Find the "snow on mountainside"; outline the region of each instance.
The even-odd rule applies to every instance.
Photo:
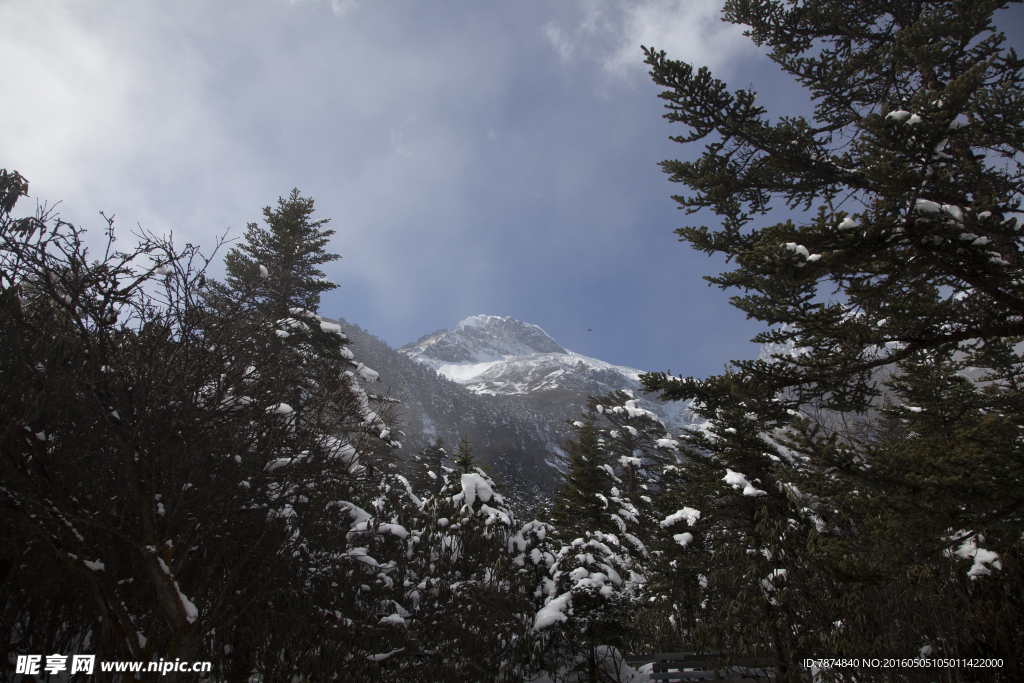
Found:
[[[599,395],[618,389],[633,391],[641,406],[656,413],[672,431],[694,423],[685,403],[650,401],[640,395],[639,370],[613,365],[565,350],[539,327],[510,318],[475,316],[459,324],[455,331],[441,330],[397,350],[365,330],[342,319],[334,321],[351,340],[361,359],[380,374],[372,392],[399,398],[398,415],[402,448],[398,456],[403,473],[411,473],[411,456],[441,438],[451,454],[465,435],[511,496],[529,506],[549,500],[552,492],[562,483],[556,455],[570,433],[565,420],[577,419],[584,410],[588,394]]]
[[[401,451],[399,457],[407,474],[411,456],[441,438],[449,453],[454,453],[460,438],[468,435],[477,455],[491,466],[491,473],[504,482],[513,499],[525,502],[547,500],[554,489],[561,484],[559,475],[550,465],[553,450],[567,435],[564,411],[540,410],[529,401],[516,396],[500,397],[479,395],[435,372],[432,368],[412,360],[357,325],[338,318],[337,322],[365,363],[379,373],[378,382],[374,384],[374,393],[391,396],[400,400],[399,411]]]
[[[542,406],[583,409],[587,395],[599,395],[615,389],[640,392],[639,370],[611,364],[564,349],[539,327],[510,317],[478,315],[462,320],[454,330],[439,330],[402,347],[401,352],[479,395],[525,397]],[[640,397],[643,407],[656,413],[671,431],[690,425],[694,419],[685,404],[653,401]]]
[[[403,346],[400,350],[415,358],[417,353],[434,361],[455,365],[475,365],[496,362],[511,356],[525,356],[541,353],[568,353],[539,327],[507,317],[487,316],[471,316],[459,323],[454,332],[445,329],[420,338],[417,342]]]

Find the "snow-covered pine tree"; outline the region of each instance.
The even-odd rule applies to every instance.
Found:
[[[565,443],[565,485],[556,493],[551,523],[553,540],[549,551],[554,559],[541,579],[543,602],[535,617],[534,629],[539,635],[543,662],[550,675],[568,680],[609,680],[623,649],[630,643],[632,613],[641,594],[649,554],[643,539],[654,520],[653,498],[658,470],[665,460],[658,450],[669,446],[663,426],[648,412],[636,407],[634,399],[623,391],[589,399],[587,414],[570,424],[576,438]],[[538,554],[534,554],[535,565],[543,570]]]
[[[738,268],[707,280],[724,288],[742,288],[733,305],[772,327],[755,339],[790,351],[755,361],[736,361],[728,373],[704,380],[654,373],[642,378],[647,390],[662,390],[667,399],[696,398],[699,411],[712,421],[708,468],[727,466],[742,489],[764,490],[769,534],[786,529],[786,511],[771,500],[780,484],[787,492],[794,526],[808,528],[799,566],[835,567],[859,545],[842,543],[818,557],[815,534],[855,535],[871,511],[883,504],[895,528],[929,529],[930,545],[893,532],[886,540],[902,548],[896,556],[919,557],[922,571],[961,549],[973,568],[978,556],[992,576],[974,575],[1002,583],[1003,593],[978,591],[979,638],[964,624],[955,639],[979,656],[1008,629],[1000,615],[1017,615],[1020,586],[1021,490],[1016,481],[1020,446],[994,446],[968,422],[932,420],[918,402],[930,394],[941,416],[961,390],[948,371],[931,372],[954,361],[1004,378],[973,389],[1007,406],[998,418],[1020,429],[1024,417],[1006,397],[1020,394],[1007,368],[1021,364],[1018,342],[1024,335],[1024,261],[1018,216],[1024,187],[1024,96],[1022,62],[993,27],[993,13],[1006,4],[998,0],[786,3],[729,0],[724,18],[742,26],[782,69],[800,82],[815,101],[814,115],[770,119],[749,90],[730,91],[709,73],[647,49],[647,62],[670,112],[665,117],[690,128],[677,142],[707,141],[699,160],[662,162],[663,169],[690,191],[675,198],[690,212],[708,207],[723,219],[720,230],[690,225],[676,232],[700,251],[725,255]],[[831,574],[833,595],[790,572],[786,581],[826,609],[856,595],[860,585],[879,579],[863,561],[853,575]],[[922,583],[927,612],[952,613],[953,583],[936,578]],[[939,530],[921,492],[944,496],[968,526]],[[983,501],[975,495],[964,453],[992,454],[981,471],[997,472]],[[889,621],[888,599],[863,604],[856,616],[833,614],[834,620]],[[763,226],[760,218],[774,206],[815,211],[806,217]],[[875,419],[885,406],[886,376],[893,373],[915,379],[888,385],[890,406],[908,405],[906,417]],[[832,640],[841,655],[888,643],[851,642],[841,631]],[[873,488],[863,472],[884,463],[891,476],[885,487]],[[768,475],[769,463],[792,450],[793,471]],[[937,636],[918,629],[919,648],[944,653]],[[764,578],[737,568],[737,579],[753,593]],[[1005,655],[1019,674],[1024,649],[1017,639]],[[995,527],[988,547],[964,538]],[[787,487],[802,467],[809,489]],[[904,420],[939,432],[894,429]],[[713,525],[719,511],[709,507],[700,522]],[[986,349],[1002,350],[1004,362],[987,356]],[[942,493],[928,482],[952,482]],[[900,445],[878,445],[896,434]],[[882,581],[893,596],[899,585]],[[825,472],[839,460],[845,468]]]
[[[264,207],[265,226],[250,223],[241,242],[230,250],[225,259],[226,283],[211,281],[208,288],[210,305],[221,310],[221,317],[231,316],[236,323],[264,326],[273,343],[288,350],[298,375],[310,354],[325,354],[340,362],[348,361],[350,367],[347,376],[358,383],[357,378],[368,381],[377,380],[377,373],[354,360],[351,351],[344,345],[350,342],[337,325],[320,319],[317,314],[322,293],[335,289],[337,285],[326,278],[319,267],[341,257],[326,252],[325,247],[334,231],[321,228],[329,219],[311,220],[314,204],[313,198],[302,198],[296,188],[287,199],[279,198],[277,208]],[[302,380],[298,380],[289,390],[294,407],[298,408],[303,396]],[[383,406],[390,402],[384,396]]]
[[[761,405],[750,397],[728,410],[720,409],[710,416],[699,403],[691,408],[709,420],[683,435],[683,460],[665,473],[656,541],[651,545],[655,560],[649,592],[660,599],[647,605],[648,617],[656,618],[653,635],[666,647],[687,651],[727,651],[740,658],[773,657],[777,662],[776,672],[781,680],[802,680],[798,663],[803,653],[826,645],[818,639],[830,635],[830,612],[822,606],[832,597],[804,551],[818,519],[806,508],[807,503],[793,497],[801,491],[792,483],[807,466],[801,456],[772,441],[773,429],[757,416]],[[666,621],[673,627],[665,633]]]
[[[460,444],[457,468],[439,467],[442,486],[438,494],[424,498],[422,508],[413,523],[415,546],[410,545],[405,582],[411,622],[411,654],[418,659],[417,676],[422,680],[453,681],[521,681],[532,653],[531,627],[532,585],[521,571],[523,560],[514,539],[523,539],[511,509],[493,481],[472,454],[472,447],[467,438]]]
[[[619,517],[634,522],[641,542],[646,543],[658,525],[652,524],[658,516],[658,507],[665,485],[665,468],[677,465],[679,443],[670,436],[665,426],[654,413],[640,407],[630,391],[617,390],[598,397],[589,396],[587,418],[593,421],[598,435],[598,440],[618,481],[616,498],[630,503],[629,507],[623,505],[615,520],[621,533],[626,533],[625,527],[618,522]]]
[[[309,653],[309,661],[319,670],[341,662],[352,672],[368,666],[375,671],[405,672],[409,662],[382,656],[399,648],[405,634],[380,626],[379,618],[403,620],[401,605],[392,598],[394,578],[406,555],[395,547],[408,533],[398,519],[407,520],[418,512],[419,501],[404,478],[394,472],[393,453],[399,446],[393,417],[397,402],[367,390],[378,377],[375,371],[356,360],[339,325],[322,319],[317,313],[321,293],[336,288],[317,267],[340,257],[324,252],[332,231],[319,228],[326,220],[312,221],[313,199],[303,199],[295,189],[287,200],[279,198],[278,209],[265,208],[266,227],[249,224],[244,241],[227,255],[227,286],[213,283],[211,300],[220,320],[241,318],[256,331],[257,343],[277,358],[285,379],[279,386],[293,427],[311,419],[331,426],[320,437],[359,463],[304,469],[300,458],[280,459],[282,480],[274,490],[292,494],[284,512],[292,524],[294,537],[322,549],[311,564],[315,569],[315,585],[306,586],[307,615],[335,615],[330,628],[320,631],[319,616],[287,632],[286,649],[293,653]],[[337,400],[325,402],[317,398],[325,389],[337,392]],[[394,601],[396,612],[380,607]]]
[[[801,116],[770,121],[751,90],[728,91],[725,83],[650,48],[646,52],[655,82],[665,87],[666,117],[691,129],[678,142],[710,141],[699,161],[663,161],[662,168],[692,193],[674,197],[687,210],[711,209],[723,218],[721,230],[686,226],[676,232],[696,249],[737,259],[738,269],[705,279],[724,288],[745,288],[733,303],[752,317],[776,326],[758,336],[758,341],[801,350],[780,362],[736,361],[736,372],[702,382],[650,374],[647,385],[715,402],[734,393],[791,389],[773,417],[785,422],[785,410],[821,397],[837,410],[857,409],[871,399],[874,370],[927,350],[960,345],[975,339],[998,339],[1024,335],[1024,291],[1017,219],[1023,181],[1019,167],[1022,92],[1021,62],[992,26],[992,13],[1005,4],[997,0],[847,3],[835,0],[805,6],[774,2],[726,2],[725,19],[742,26],[783,70],[798,79],[817,103],[812,119]],[[755,223],[777,203],[817,210],[803,225],[791,220],[764,227]],[[818,301],[828,286],[845,294],[842,301]]]

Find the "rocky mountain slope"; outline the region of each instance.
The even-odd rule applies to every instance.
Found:
[[[520,397],[535,407],[559,413],[564,419],[578,415],[585,405],[587,396],[603,394],[613,390],[634,391],[643,407],[656,413],[670,430],[677,430],[692,424],[692,416],[684,404],[650,400],[642,395],[639,377],[641,370],[615,365],[566,350],[537,326],[508,317],[478,315],[465,319],[453,330],[439,330],[400,348],[401,352],[479,395],[499,397]]]
[[[569,432],[564,421],[577,418],[584,408],[588,394],[601,394],[614,389],[632,390],[639,396],[638,370],[613,365],[565,350],[538,327],[512,319],[478,315],[461,322],[455,331],[439,330],[397,350],[358,326],[341,319],[337,321],[351,340],[360,360],[379,373],[378,393],[389,393],[400,400],[399,417],[402,423],[402,456],[407,459],[441,437],[448,452],[453,454],[462,435],[468,435],[477,455],[487,462],[493,474],[519,499],[529,503],[547,500],[561,481],[556,454]],[[640,399],[643,407],[657,412],[671,429],[691,424],[690,415],[684,406]]]

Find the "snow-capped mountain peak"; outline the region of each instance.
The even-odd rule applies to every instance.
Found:
[[[540,327],[508,317],[477,315],[466,318],[457,325],[454,331],[444,329],[425,336],[413,343],[405,346],[400,349],[411,357],[432,366],[437,362],[462,364],[469,363],[473,364],[504,360],[510,357],[522,357],[542,353],[568,353],[559,345]]]
[[[615,365],[566,350],[539,327],[510,317],[476,315],[461,321],[454,330],[443,329],[427,335],[399,349],[406,356],[433,369],[439,374],[480,395],[525,397],[541,404],[556,403],[573,411],[581,409],[588,395],[600,395],[612,390],[640,391],[639,369]],[[646,408],[656,411],[671,428],[688,423],[689,417],[683,417],[684,407],[641,399]]]

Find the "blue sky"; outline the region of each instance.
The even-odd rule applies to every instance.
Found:
[[[665,158],[693,158],[699,153],[667,140],[676,131],[662,119],[662,104],[642,62],[641,44],[664,49],[674,58],[705,65],[734,88],[752,85],[772,115],[805,112],[808,98],[735,28],[719,21],[720,0],[520,0],[516,2],[377,0],[242,0],[159,2],[0,0],[0,90],[0,167],[19,170],[31,183],[32,200],[61,202],[61,216],[100,235],[100,210],[115,215],[123,240],[136,225],[211,249],[218,235],[241,236],[246,223],[261,220],[261,209],[297,186],[337,232],[330,248],[344,257],[327,268],[339,288],[324,298],[320,313],[359,324],[396,347],[474,314],[507,315],[539,325],[566,348],[613,363],[703,377],[720,371],[727,360],[757,355],[748,339],[760,330],[701,279],[724,265],[677,242],[673,231],[687,220],[669,196],[676,191],[656,163]],[[1020,51],[1024,14],[1018,4],[998,20]]]

